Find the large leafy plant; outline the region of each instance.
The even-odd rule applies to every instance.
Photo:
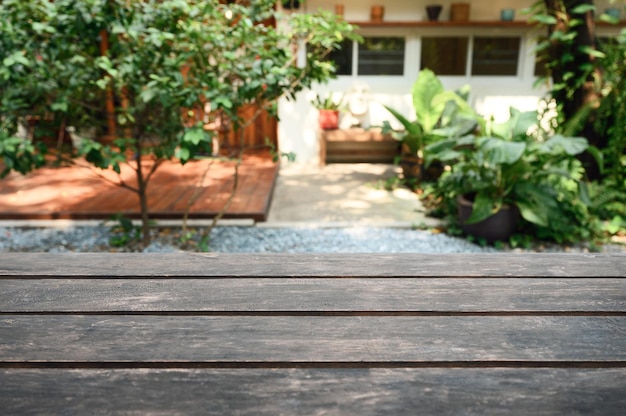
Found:
[[[425,148],[429,144],[441,138],[451,134],[467,133],[476,127],[475,114],[467,102],[467,91],[457,92],[445,90],[440,80],[431,69],[422,69],[419,74],[411,89],[412,102],[415,113],[415,119],[411,120],[398,111],[388,106],[384,106],[405,129],[394,136],[406,144],[412,153],[423,157]],[[390,129],[388,122],[385,126]]]
[[[503,123],[487,123],[484,135],[471,135],[443,140],[427,147],[428,160],[437,159],[447,161],[450,165],[450,170],[444,174],[437,185],[436,193],[450,204],[460,196],[466,196],[473,200],[473,211],[466,223],[477,223],[499,211],[505,204],[517,206],[524,220],[538,228],[541,235],[561,241],[576,238],[567,224],[585,222],[587,195],[582,163],[575,157],[589,148],[587,140],[581,137],[566,137],[562,135],[554,135],[542,128],[536,111],[522,112],[512,109],[510,119]]]

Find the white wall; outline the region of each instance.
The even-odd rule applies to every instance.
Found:
[[[487,36],[522,36],[522,52],[517,76],[507,77],[462,77],[444,76],[440,77],[446,89],[456,89],[468,83],[471,87],[470,102],[479,113],[499,119],[506,119],[510,105],[523,110],[534,109],[546,90],[542,88],[534,88],[534,39],[536,35],[532,27],[519,26],[503,27],[400,27],[386,26],[375,28],[363,28],[358,31],[364,35],[407,35],[404,75],[391,77],[341,76],[327,84],[316,86],[313,90],[300,93],[295,101],[280,100],[278,138],[280,151],[296,153],[296,163],[317,163],[319,151],[317,135],[317,111],[309,104],[317,92],[331,92],[338,96],[350,91],[356,85],[366,85],[369,90],[369,112],[366,122],[373,126],[380,125],[386,119],[394,124],[393,118],[382,106],[387,105],[401,111],[407,116],[414,119],[411,102],[410,89],[419,71],[420,35],[466,35],[472,33]],[[370,5],[385,4],[385,21],[425,21],[425,4],[441,4],[445,7],[439,20],[448,20],[450,0],[415,0],[411,2],[404,0],[369,0],[365,1],[319,0],[308,0],[299,12],[314,11],[321,9],[333,10],[336,3],[343,3],[346,20],[356,22],[369,20]],[[518,11],[532,4],[533,0],[481,0],[471,2],[470,20],[498,21],[501,8],[516,8],[516,20],[527,19]],[[610,0],[598,0],[596,5],[601,12],[610,5]],[[615,35],[619,29],[602,27],[599,31]]]

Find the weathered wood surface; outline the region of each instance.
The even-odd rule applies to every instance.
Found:
[[[0,313],[43,312],[82,312],[97,313],[103,311],[125,313],[144,312],[176,313],[181,312],[203,314],[230,312],[253,313],[271,312],[280,313],[338,313],[369,314],[394,313],[407,315],[492,313],[496,312],[516,314],[566,313],[599,314],[626,311],[626,279],[614,278],[545,279],[529,278],[507,278],[491,279],[469,278],[378,278],[320,279],[310,278],[258,279],[254,278],[208,279],[165,279],[48,279],[34,279],[0,279],[3,299]]]
[[[79,367],[84,362],[152,362],[175,361],[174,368],[181,362],[195,362],[198,366],[241,365],[251,362],[273,365],[323,365],[327,366],[372,363],[384,363],[394,366],[441,366],[453,362],[462,365],[507,365],[511,362],[594,363],[598,366],[626,366],[626,319],[622,317],[501,317],[497,316],[463,317],[392,317],[264,316],[259,317],[221,316],[217,317],[181,316],[115,316],[103,314],[96,316],[48,316],[35,319],[31,316],[0,315],[0,361],[14,363],[24,363],[32,361],[77,362]]]
[[[0,278],[16,276],[27,277],[70,277],[74,276],[103,277],[200,277],[205,278],[244,277],[333,277],[498,277],[626,277],[626,255],[616,254],[561,254],[535,253],[529,254],[509,253],[487,254],[324,254],[300,255],[296,254],[156,253],[138,255],[131,253],[80,253],[60,254],[38,253],[0,253]]]
[[[623,414],[626,401],[626,255],[501,254],[495,255],[344,255],[124,254],[14,254],[0,254],[0,408],[4,414],[230,414],[453,415],[517,414],[522,415]]]
[[[623,415],[626,404],[624,389],[624,371],[620,369],[598,370],[563,369],[432,369],[284,369],[114,370],[0,370],[0,407],[5,415],[18,414],[56,415],[61,414],[91,415],[108,414],[133,415],[143,414],[172,415],[283,415],[400,416],[431,415],[442,416],[473,415],[477,416],[494,415]],[[24,400],[25,389],[32,400]]]

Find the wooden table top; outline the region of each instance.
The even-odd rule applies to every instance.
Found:
[[[388,415],[517,414],[522,415],[623,414],[626,404],[626,256],[593,254],[462,254],[454,255],[294,254],[264,255],[242,254],[68,254],[0,253],[0,408],[3,414],[293,414]]]

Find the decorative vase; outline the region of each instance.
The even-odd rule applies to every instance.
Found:
[[[450,7],[450,21],[464,22],[469,21],[470,11],[470,3],[452,3]]]
[[[516,10],[507,8],[508,9],[502,9],[501,12],[501,21],[513,21],[515,16],[515,11]]]
[[[382,22],[384,17],[384,6],[376,5],[375,5],[371,7],[371,13],[370,17],[372,22]]]
[[[336,4],[335,7],[335,14],[338,16],[343,17],[344,15],[344,5],[342,4]]]
[[[468,224],[465,221],[469,218],[472,213],[473,207],[473,202],[468,198],[461,196],[457,198],[458,215],[462,230],[467,234],[476,237],[485,239],[490,245],[497,241],[506,241],[512,236],[515,231],[520,218],[519,209],[513,205],[503,205],[499,211],[486,219],[476,223]]]
[[[318,116],[319,127],[323,130],[333,130],[338,128],[339,122],[339,111],[337,110],[320,109]]]
[[[442,6],[440,5],[427,5],[426,8],[427,16],[429,21],[438,21],[440,14],[442,10]]]

